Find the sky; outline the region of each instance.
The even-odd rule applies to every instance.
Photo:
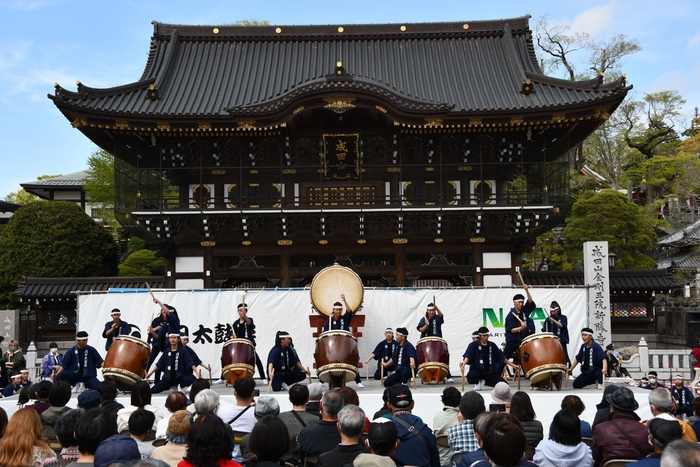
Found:
[[[66,120],[47,97],[55,83],[73,91],[77,80],[92,88],[110,87],[135,82],[140,76],[146,63],[153,20],[165,23],[221,25],[243,19],[267,20],[273,25],[445,22],[482,20],[519,17],[530,14],[532,28],[536,20],[546,15],[551,23],[566,23],[575,31],[587,32],[600,41],[621,33],[640,42],[642,51],[627,58],[621,68],[634,88],[633,98],[641,99],[645,93],[673,90],[687,100],[683,113],[688,123],[700,98],[700,0],[616,0],[610,1],[532,0],[528,2],[505,0],[479,1],[468,0],[434,1],[398,0],[271,1],[267,0],[247,1],[113,0],[0,0],[0,199],[20,188],[19,183],[32,181],[43,175],[67,174],[86,169],[86,160],[96,147]],[[565,77],[562,70],[553,76]]]

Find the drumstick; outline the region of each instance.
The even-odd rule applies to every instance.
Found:
[[[520,368],[516,369],[518,377],[517,379],[518,383],[518,390],[522,389],[521,388],[520,373]],[[519,347],[518,352],[518,365],[519,367],[522,361],[522,353]]]
[[[155,298],[148,282],[145,283],[147,287],[149,293],[153,299],[154,301],[155,299]]]
[[[213,384],[212,383],[211,371],[210,367],[208,370],[209,376],[210,388]]]
[[[272,381],[274,377],[274,367],[270,373],[269,377],[270,377],[268,384],[268,391],[266,392],[270,393],[271,389]]]
[[[381,367],[380,375],[380,379],[381,385],[383,388],[384,384],[384,367],[385,366],[381,365],[381,361],[380,363],[380,369]]]
[[[524,285],[525,283],[522,276],[520,271],[520,267],[516,266],[516,272],[518,275],[521,282],[521,285]]]
[[[416,386],[417,384],[415,378],[415,369],[413,368],[411,368],[413,383],[414,381],[414,390],[418,389],[417,388]]]
[[[366,372],[366,380],[368,383],[369,379],[369,369],[368,364],[365,364]]]
[[[525,322],[519,318],[519,317],[515,312],[515,311],[510,312],[513,314],[523,327],[524,325],[525,327]]]
[[[465,376],[464,369],[463,367],[461,372],[462,378],[462,392],[464,392],[465,388]]]

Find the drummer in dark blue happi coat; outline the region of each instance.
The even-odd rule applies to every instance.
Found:
[[[380,342],[364,363],[369,364],[370,359],[374,359],[379,362],[373,378],[377,380],[381,379],[381,370],[382,362],[388,362],[392,357],[397,344],[393,337],[393,331],[390,327],[385,330],[385,335],[386,339]],[[388,376],[389,372],[393,372],[395,368],[393,364],[384,368],[384,372]]]
[[[333,306],[333,314],[324,325],[323,332],[329,331],[329,321],[331,330],[339,330],[350,331],[350,325],[354,311],[348,304],[343,293],[340,297],[345,305],[346,313],[342,315],[343,305],[341,302],[335,302]]]
[[[444,316],[441,310],[433,303],[429,303],[424,317],[419,322],[416,329],[421,333],[420,338],[431,337],[437,337],[442,338],[442,326],[444,323]],[[448,367],[448,372],[446,378],[446,383],[452,383],[451,374]]]
[[[115,338],[124,335],[128,335],[130,332],[130,325],[126,322],[121,320],[121,313],[118,308],[114,308],[111,312],[112,321],[106,323],[102,335],[102,337],[106,339],[105,350],[108,351]]]
[[[95,348],[88,345],[88,333],[84,331],[79,331],[76,337],[77,344],[67,351],[62,363],[58,368],[55,379],[58,381],[67,381],[71,386],[75,387],[77,383],[83,382],[86,389],[96,389],[99,384],[97,377],[97,368],[101,368],[103,364],[103,359]]]
[[[568,371],[570,375],[576,366],[581,362],[581,374],[573,381],[573,388],[582,388],[588,385],[595,384],[600,388],[603,380],[603,375],[607,373],[607,355],[600,345],[593,339],[593,329],[586,327],[581,330],[581,335],[583,342],[571,366]]]
[[[169,347],[168,334],[175,333],[179,334],[180,328],[180,321],[175,308],[162,302],[154,297],[153,301],[160,306],[161,310],[159,316],[154,318],[148,329],[149,338],[152,347],[148,365],[149,369],[160,353]],[[160,376],[160,372],[156,372],[155,380],[159,382]]]
[[[394,364],[396,369],[394,373],[385,379],[384,387],[389,387],[401,383],[406,384],[412,376],[412,369],[415,369],[417,364],[417,356],[415,348],[407,339],[408,329],[400,327],[396,329],[396,336],[398,344],[395,348],[392,358],[387,362],[380,362],[385,368]]]
[[[240,303],[237,308],[239,319],[234,322],[232,326],[232,332],[228,332],[226,337],[228,339],[234,336],[240,339],[245,339],[251,342],[254,348],[256,346],[255,337],[255,325],[253,319],[247,315],[248,309],[248,305],[245,303]],[[256,364],[261,381],[264,384],[268,384],[265,375],[265,370],[256,350],[255,352]]]
[[[169,333],[168,338],[170,346],[163,354],[154,368],[150,370],[146,377],[147,380],[154,371],[162,371],[163,375],[162,379],[152,387],[151,392],[155,394],[168,389],[172,386],[179,385],[183,389],[192,385],[195,380],[201,376],[194,361],[192,359],[189,352],[181,345],[179,333]]]
[[[505,381],[501,376],[500,368],[502,364],[507,364],[517,370],[520,368],[508,360],[497,345],[489,340],[490,333],[488,327],[480,327],[478,331],[479,339],[471,342],[463,355],[463,361],[459,363],[461,371],[464,372],[465,366],[469,364],[469,370],[467,374],[467,381],[471,384],[475,384],[475,390],[483,389],[486,386],[494,387],[498,382]]]
[[[561,313],[560,305],[556,301],[552,301],[550,307],[550,312],[549,317],[545,320],[541,330],[544,332],[550,332],[556,335],[560,342],[565,354],[567,364],[571,364],[570,358],[568,353],[567,346],[569,342],[568,323],[567,317]]]
[[[271,378],[271,384],[273,391],[287,390],[290,385],[304,380],[308,374],[310,377],[310,371],[302,365],[298,356],[293,347],[291,336],[286,331],[278,331],[275,340],[275,346],[270,350],[267,361],[268,368],[268,372]]]

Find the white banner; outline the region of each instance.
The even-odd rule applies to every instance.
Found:
[[[513,295],[525,292],[517,288],[483,288],[479,289],[365,289],[361,314],[365,315],[365,326],[359,329],[362,335],[358,340],[360,358],[363,362],[384,337],[385,328],[407,327],[409,333],[408,340],[416,345],[420,335],[416,327],[433,297],[444,315],[443,336],[450,348],[450,365],[453,376],[459,373],[459,363],[466,348],[471,341],[471,334],[481,326],[487,326],[493,335],[491,340],[499,344],[503,343],[505,317],[511,308]],[[236,306],[243,300],[244,292],[235,290],[158,290],[153,293],[160,300],[177,308],[182,327],[189,331],[191,346],[203,362],[211,364],[214,378],[220,375],[220,362],[226,329],[238,317]],[[316,315],[310,304],[310,293],[308,289],[265,290],[246,290],[245,300],[256,326],[257,351],[264,365],[278,329],[289,332],[302,362],[306,367],[313,367],[315,340],[309,318]],[[78,298],[78,329],[89,332],[89,343],[105,357],[104,340],[101,335],[114,307],[121,310],[123,320],[139,328],[143,337],[152,318],[160,312],[146,290],[120,291],[104,293],[80,294]],[[532,296],[538,306],[531,316],[535,321],[538,332],[541,328],[551,301],[556,300],[567,317],[571,341],[569,351],[573,358],[581,342],[579,331],[587,322],[586,288],[531,288]],[[376,369],[376,361],[370,363],[370,374]]]

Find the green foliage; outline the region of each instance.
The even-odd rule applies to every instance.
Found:
[[[591,192],[584,193],[573,205],[564,230],[564,237],[568,244],[570,256],[578,261],[582,259],[582,244],[587,241],[608,241],[609,251],[617,255],[616,269],[646,269],[655,267],[655,262],[645,254],[656,240],[654,221],[642,208],[629,201],[623,194],[613,190],[603,190],[597,193]]]
[[[523,269],[530,271],[538,271],[542,270],[546,264],[548,270],[574,270],[574,263],[569,256],[564,244],[563,238],[555,231],[550,231],[537,237],[537,241],[535,246],[532,251],[523,255]]]
[[[269,20],[258,20],[250,18],[251,19],[244,19],[238,20],[232,23],[227,23],[223,26],[269,26]]]
[[[133,252],[125,259],[123,263],[118,266],[120,276],[148,276],[163,275],[165,259],[157,257],[154,251],[144,249]]]
[[[26,205],[35,202],[43,201],[42,199],[28,192],[23,189],[19,189],[19,190],[11,192],[4,198],[5,201],[22,205]]]
[[[63,201],[50,202],[32,203],[18,209],[10,219],[0,238],[0,306],[14,303],[11,294],[24,276],[56,277],[88,277],[111,276],[117,274],[118,248],[109,232],[96,223],[75,203]]]
[[[114,234],[121,226],[116,219],[114,212],[114,199],[115,195],[114,172],[114,156],[103,150],[95,150],[89,157],[87,161],[88,168],[83,188],[90,200],[101,213],[101,220],[112,229]]]

